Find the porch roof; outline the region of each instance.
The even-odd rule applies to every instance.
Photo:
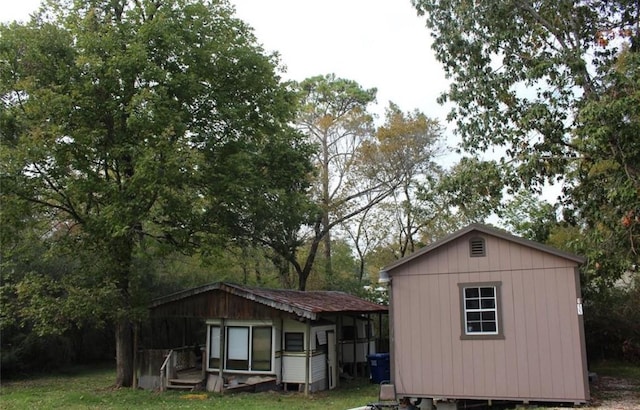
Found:
[[[246,286],[224,282],[217,282],[171,294],[154,300],[150,306],[152,310],[171,303],[177,302],[213,291],[221,291],[285,312],[292,313],[300,317],[316,320],[323,314],[338,313],[364,314],[371,313],[387,313],[389,308],[340,291],[306,291],[279,289],[268,289]]]

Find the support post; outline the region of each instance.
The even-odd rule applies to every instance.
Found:
[[[310,365],[311,349],[311,323],[310,319],[307,319],[306,324],[306,335],[305,358],[305,385],[304,392],[305,396],[308,396],[310,392],[310,375],[309,375],[311,367]]]
[[[353,349],[353,361],[352,365],[354,376],[356,379],[358,377],[357,360],[357,346],[359,339],[359,330],[358,332],[359,324],[357,318],[358,317],[352,316],[354,332]]]
[[[222,387],[220,393],[224,395],[224,380],[223,376],[224,360],[224,355],[226,340],[226,334],[225,321],[223,317],[220,322],[220,332],[219,363],[219,381]]]

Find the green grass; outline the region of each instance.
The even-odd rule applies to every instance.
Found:
[[[377,386],[369,383],[365,379],[343,383],[340,388],[331,391],[319,392],[306,397],[301,393],[270,392],[258,393],[218,394],[203,392],[186,393],[173,391],[162,393],[141,390],[123,389],[115,389],[111,387],[115,379],[115,371],[111,368],[78,368],[65,373],[47,376],[42,376],[16,381],[3,382],[0,391],[0,409],[127,409],[267,409],[281,410],[286,409],[346,409],[362,406],[377,399]]]
[[[590,367],[590,371],[597,373],[600,376],[608,376],[629,379],[637,383],[640,383],[640,366],[622,362],[605,361],[599,362]]]

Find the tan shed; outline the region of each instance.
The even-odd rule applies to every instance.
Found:
[[[532,241],[526,240],[484,225],[474,224],[428,246],[384,268],[390,278],[390,309],[392,378],[399,396],[441,399],[534,402],[538,401],[584,403],[589,399],[588,377],[578,267],[585,259]]]

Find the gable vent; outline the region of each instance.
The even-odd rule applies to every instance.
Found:
[[[486,252],[485,241],[483,238],[479,237],[474,237],[469,240],[470,250],[470,256],[473,257],[482,257],[486,256]]]

